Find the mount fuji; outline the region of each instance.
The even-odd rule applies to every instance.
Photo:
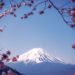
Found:
[[[18,61],[16,62],[11,62],[7,64],[9,66],[13,68],[14,69],[15,69],[21,73],[25,75],[75,75],[75,65],[69,64],[66,63],[59,58],[49,54],[41,48],[35,48],[19,56]]]
[[[24,61],[26,63],[36,63],[37,65],[37,63],[50,62],[58,62],[62,63],[63,61],[60,59],[51,55],[50,55],[45,51],[41,48],[35,48],[19,56],[18,62],[19,61]]]

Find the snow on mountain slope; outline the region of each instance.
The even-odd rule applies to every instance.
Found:
[[[49,62],[64,62],[62,60],[58,58],[51,55],[50,55],[41,48],[35,48],[19,56],[18,61],[24,61],[26,63],[32,63],[30,62],[35,63]]]

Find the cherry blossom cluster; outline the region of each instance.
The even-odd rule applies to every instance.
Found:
[[[19,55],[15,56],[11,58],[10,59],[11,52],[9,50],[4,53],[1,53],[0,56],[0,69],[3,69],[5,66],[5,62],[16,62],[19,57]]]
[[[75,49],[75,44],[74,45],[73,43],[72,48]]]
[[[18,10],[16,9],[21,9],[19,8],[25,6],[26,9],[27,7],[30,8],[31,11],[28,11],[28,13],[24,13],[24,15],[19,18],[24,19],[28,18],[28,16],[33,15],[34,12],[38,7],[39,6],[43,5],[44,6],[41,11],[40,9],[38,13],[41,14],[39,15],[44,14],[44,12],[47,8],[51,8],[52,5],[50,4],[49,0],[20,0],[20,2],[17,1],[17,3],[15,5],[14,0],[9,0],[10,2],[10,6],[8,10],[4,10],[4,11],[0,13],[0,19],[8,15],[13,15],[11,16],[17,17],[17,14],[15,12]],[[6,7],[4,7],[6,3],[5,4],[4,0],[1,0],[0,3],[0,10],[4,9]],[[24,10],[24,9],[23,8],[23,10]]]
[[[60,9],[61,15],[63,16],[65,23],[69,25],[71,28],[75,29],[75,0],[70,0],[68,3],[69,6],[68,7],[64,7],[64,6],[61,8]]]
[[[75,0],[69,0],[68,5],[70,6],[66,7],[64,5],[61,9],[60,7],[59,10],[57,9],[60,14],[62,17],[65,23],[74,30],[75,30]],[[75,49],[75,44],[74,45],[73,43],[72,48]],[[66,4],[66,6],[67,6],[67,5]]]
[[[3,75],[16,75],[18,74],[14,73],[10,68],[7,72],[3,71],[2,74]]]

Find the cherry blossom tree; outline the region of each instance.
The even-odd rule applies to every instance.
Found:
[[[11,70],[11,69],[7,71],[7,74],[6,73],[4,70],[3,69],[7,68],[6,67],[5,63],[10,61],[15,62],[16,62],[18,57],[20,56],[18,55],[14,57],[10,58],[11,53],[8,49],[5,53],[0,53],[0,70],[2,70],[4,71],[2,71],[2,75],[3,75],[18,75]]]
[[[61,3],[61,6],[57,7],[54,2],[53,0],[17,0],[19,1],[13,0],[8,0],[8,2],[4,0],[0,0],[0,12],[1,10],[0,15],[0,19],[7,16],[7,15],[11,15],[15,17],[17,17],[16,11],[24,6],[26,8],[30,8],[30,12],[29,10],[28,12],[23,14],[20,18],[22,19],[26,19],[30,16],[34,14],[36,10],[37,10],[40,15],[44,14],[45,10],[48,9],[50,10],[50,8],[54,8],[56,11],[57,9],[57,11],[60,15],[65,23],[73,29],[75,28],[75,0],[68,0],[64,2],[66,3],[62,5]],[[6,5],[8,5],[10,6],[6,9],[5,9]],[[1,32],[3,30],[1,29],[0,29]],[[38,9],[41,8],[43,9]],[[4,8],[5,10],[3,10]],[[68,17],[70,18],[67,18]]]

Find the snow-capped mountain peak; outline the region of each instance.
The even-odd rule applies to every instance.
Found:
[[[18,61],[24,61],[26,63],[36,63],[49,62],[62,62],[62,60],[51,55],[50,55],[41,48],[35,48],[19,56]]]

